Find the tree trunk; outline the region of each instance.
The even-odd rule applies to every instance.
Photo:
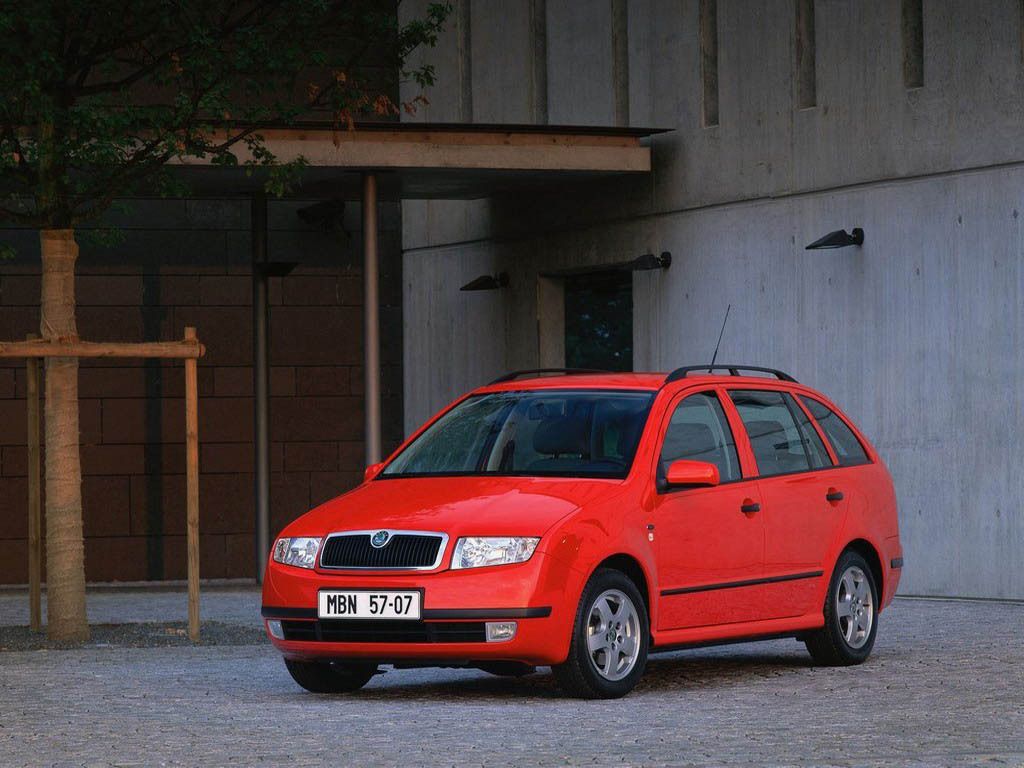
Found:
[[[47,633],[50,640],[85,641],[89,636],[86,608],[79,430],[78,358],[46,358],[45,379],[45,478]],[[66,338],[77,339],[75,312],[75,263],[79,252],[72,229],[48,229],[40,231],[42,260],[41,333],[45,339]]]

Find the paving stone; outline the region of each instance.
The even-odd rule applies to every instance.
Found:
[[[268,645],[18,652],[0,653],[0,761],[5,765],[432,765],[444,766],[887,765],[929,766],[1024,764],[1024,659],[1019,640],[1024,604],[899,600],[883,615],[875,653],[867,665],[845,668],[812,668],[803,646],[791,640],[695,650],[654,657],[640,686],[627,699],[585,703],[560,697],[546,671],[521,679],[504,679],[469,670],[388,670],[356,695],[333,697],[306,694],[291,681],[277,653]],[[92,596],[91,616],[120,611],[144,621],[169,608],[185,610],[181,593],[113,593]],[[256,621],[258,593],[205,591],[204,619]],[[10,597],[0,594],[0,622],[11,618]]]

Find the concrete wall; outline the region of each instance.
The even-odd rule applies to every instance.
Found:
[[[796,108],[794,3],[777,0],[718,0],[720,125],[702,128],[697,1],[630,0],[627,10],[629,122],[674,129],[653,141],[655,169],[650,177],[559,189],[532,198],[445,204],[404,219],[407,431],[453,397],[504,369],[536,365],[540,357],[538,272],[669,250],[676,260],[668,272],[634,276],[634,355],[637,369],[664,369],[708,359],[727,303],[733,305],[721,357],[778,366],[834,397],[864,429],[889,463],[897,485],[907,557],[903,593],[1024,598],[1024,575],[1012,565],[1024,559],[1024,481],[1018,469],[1022,423],[1024,242],[1019,215],[1024,208],[1024,60],[1021,5],[1013,0],[926,0],[924,7],[924,86],[907,89],[903,80],[899,2],[820,0],[815,4],[817,102],[811,109]],[[470,16],[504,14],[508,49],[532,51],[529,70],[545,70],[550,121],[565,123],[613,122],[615,98],[615,3],[548,3],[543,68],[522,19],[536,4],[470,5]],[[835,228],[864,227],[868,241],[862,249],[807,253],[802,246]],[[462,295],[460,282],[500,269],[510,272],[512,284],[505,291]],[[503,61],[504,51],[478,48],[469,35],[474,68]],[[433,110],[446,108],[445,84],[431,95]],[[428,282],[437,287],[428,300],[412,295]]]

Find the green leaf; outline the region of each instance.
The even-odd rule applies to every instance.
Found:
[[[338,128],[357,118],[394,117],[400,80],[411,81],[425,88],[435,83],[436,73],[429,63],[407,66],[413,51],[434,46],[451,9],[450,3],[430,3],[422,16],[400,23],[395,5],[372,0],[270,0],[244,4],[231,0],[36,0],[0,5],[0,88],[5,96],[0,101],[0,219],[23,226],[70,227],[102,216],[118,198],[152,194],[183,195],[188,191],[179,174],[168,172],[169,164],[198,160],[224,168],[244,166],[247,175],[260,168],[268,193],[283,195],[300,185],[304,158],[281,165],[257,129],[316,118]],[[423,100],[413,97],[405,106],[412,109]]]

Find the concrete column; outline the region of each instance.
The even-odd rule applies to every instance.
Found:
[[[364,330],[365,452],[367,465],[379,462],[381,458],[381,423],[379,277],[378,230],[378,201],[377,178],[372,172],[363,175],[362,202],[362,224],[364,264]]]
[[[251,241],[253,296],[252,300],[253,324],[254,448],[255,550],[257,580],[262,583],[270,545],[269,499],[270,495],[269,448],[269,358],[267,240],[267,202],[264,194],[260,193],[253,196],[251,203]]]

